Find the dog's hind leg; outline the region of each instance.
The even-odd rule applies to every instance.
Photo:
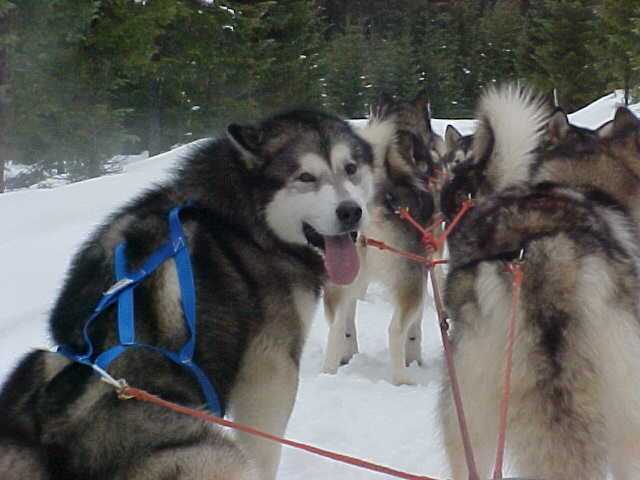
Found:
[[[604,334],[596,335],[595,329],[591,345],[598,345],[599,357],[603,359],[598,365],[602,370],[604,403],[603,414],[606,419],[608,455],[613,480],[634,480],[640,478],[640,391],[638,387],[640,383],[640,330],[635,316],[627,312],[623,313],[618,309],[610,308],[610,320],[615,319],[615,323],[608,323]]]
[[[284,433],[295,401],[298,384],[298,368],[290,354],[283,346],[277,345],[259,336],[249,347],[245,357],[229,402],[234,420],[281,437]],[[250,459],[254,461],[260,473],[260,480],[271,480],[275,479],[280,460],[281,448],[279,444],[242,433],[238,433],[237,438],[240,445]]]
[[[409,339],[409,333],[412,329],[415,334],[418,327],[414,325],[422,321],[422,283],[416,284],[403,284],[398,290],[396,301],[396,308],[388,330],[389,340],[389,351],[391,359],[392,375],[392,383],[398,385],[415,383],[410,378],[407,371],[407,365],[409,361],[407,346],[407,342],[414,342],[411,353],[412,357],[411,361],[418,360],[421,347],[417,341],[422,338],[416,336],[414,341]]]
[[[408,366],[415,362],[419,365],[422,365],[423,361],[422,352],[422,327],[423,295],[422,290],[418,291],[416,289],[412,289],[419,298],[413,299],[412,302],[416,302],[418,305],[416,308],[416,318],[411,324],[407,333],[406,340],[406,347],[405,356],[406,360],[405,364]],[[424,278],[421,272],[418,272],[418,275],[412,276],[415,278],[410,278],[413,283],[422,284]]]
[[[322,369],[323,373],[335,374],[340,365],[347,364],[358,351],[356,323],[356,308],[361,289],[359,285],[346,287],[329,286],[325,288],[324,301],[325,315],[329,325],[329,331],[324,364]]]
[[[406,343],[406,366],[410,365],[414,362],[421,366],[423,364],[422,351],[422,319],[420,315],[411,325],[407,334]]]
[[[8,480],[30,479],[39,480],[49,478],[46,468],[45,456],[40,444],[39,437],[38,414],[35,407],[39,393],[46,383],[70,362],[63,357],[51,352],[38,350],[26,355],[4,385],[0,394],[0,478]]]
[[[636,350],[628,351],[618,350],[615,357],[610,357],[610,363],[615,364],[619,367],[618,372],[606,372],[605,402],[604,413],[606,420],[608,439],[607,443],[610,468],[613,480],[634,480],[640,478],[640,399],[636,388],[640,383],[638,378],[637,367],[633,367],[634,363],[638,365],[638,360],[629,358],[640,354],[640,346],[635,345]]]
[[[240,449],[229,440],[223,437],[222,432],[212,434],[210,440],[192,445],[183,445],[172,448],[165,448],[150,452],[148,456],[127,469],[118,479],[135,480],[154,480],[158,479],[185,480],[257,480],[261,478]]]
[[[573,394],[557,390],[555,401],[572,403],[565,412],[561,406],[554,407],[539,399],[519,404],[518,420],[510,423],[507,435],[507,445],[513,452],[514,465],[518,474],[525,478],[599,480],[607,480],[607,452],[602,419],[597,414],[598,407],[588,398],[567,398]],[[581,396],[582,392],[573,393],[577,396]]]
[[[0,440],[0,477],[4,480],[20,480],[24,479],[37,480],[45,480],[49,477],[45,470],[45,463],[44,456],[35,448],[20,446]]]
[[[486,405],[485,398],[471,394],[464,397],[464,405],[467,416],[467,424],[471,439],[475,463],[481,479],[488,479],[492,462],[492,455],[495,450],[497,417],[490,405]],[[451,479],[456,480],[468,480],[468,472],[460,429],[450,388],[446,386],[440,393],[438,410],[440,417],[445,453],[448,459],[451,471]]]

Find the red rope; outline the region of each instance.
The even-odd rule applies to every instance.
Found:
[[[431,258],[415,254],[398,249],[391,246],[382,241],[377,240],[370,238],[366,238],[365,244],[368,246],[372,246],[381,250],[385,251],[385,250],[413,261],[419,263],[423,263],[429,268],[434,265],[445,264],[447,263],[447,260],[432,260]]]
[[[467,212],[473,207],[473,201],[469,199],[464,200],[461,208],[452,221],[447,227],[441,236],[437,240],[439,243],[438,248],[440,248],[444,243],[453,230],[458,224],[462,219]]]
[[[454,403],[464,449],[466,463],[469,475],[469,480],[480,480],[476,465],[465,416],[461,392],[454,363],[452,350],[448,334],[448,325],[446,312],[436,278],[431,267],[437,263],[429,259],[425,264],[428,269],[432,285],[436,310],[439,320],[441,335],[448,373],[450,379]],[[425,229],[412,217],[407,209],[400,209],[398,214],[420,232],[423,244],[430,253],[441,249],[448,237],[464,216],[473,206],[473,202],[469,199],[464,201],[460,210],[442,234],[437,237],[432,232],[435,226]],[[402,255],[411,258],[405,251]]]
[[[450,379],[455,408],[463,444],[464,453],[469,476],[469,480],[479,480],[479,477],[471,443],[464,411],[462,397],[455,367],[451,345],[448,334],[449,324],[448,326],[446,311],[442,300],[439,286],[435,275],[430,270],[429,275],[431,281],[435,304],[440,326],[441,335],[448,373]]]
[[[209,414],[203,411],[190,408],[173,403],[151,394],[147,391],[126,386],[118,392],[119,398],[124,399],[132,398],[141,401],[151,403],[164,408],[214,424],[233,429],[258,437],[272,441],[316,455],[336,461],[371,471],[406,480],[438,480],[432,477],[421,476],[397,470],[354,457],[326,450],[310,445],[290,440],[231,421]]]
[[[511,314],[508,326],[507,339],[507,346],[505,354],[503,373],[503,395],[501,400],[496,458],[493,476],[493,480],[502,480],[503,476],[504,450],[505,450],[508,409],[510,398],[513,349],[515,340],[517,313],[523,276],[522,266],[520,262],[512,262],[508,264],[509,271],[513,274]]]
[[[461,208],[442,234],[437,237],[433,232],[439,223],[439,221],[426,228],[422,227],[411,215],[407,208],[400,208],[397,213],[404,220],[411,224],[422,236],[422,242],[425,247],[437,251],[441,249],[444,243],[455,227],[457,226],[464,216],[473,206],[472,200],[468,199],[463,201]]]

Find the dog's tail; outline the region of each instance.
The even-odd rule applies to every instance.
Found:
[[[551,110],[544,97],[531,89],[516,83],[510,83],[499,87],[490,87],[482,94],[477,110],[478,126],[474,139],[474,156],[477,163],[483,164],[485,173],[496,191],[528,181],[530,168],[535,158],[535,151],[542,143]]]

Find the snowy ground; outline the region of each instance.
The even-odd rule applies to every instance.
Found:
[[[439,435],[435,420],[435,404],[440,362],[439,334],[431,306],[425,310],[425,365],[410,367],[416,386],[393,387],[389,382],[390,372],[385,333],[391,316],[391,307],[382,300],[374,288],[367,301],[358,304],[360,354],[334,377],[320,374],[327,330],[320,306],[302,360],[300,391],[288,431],[288,437],[341,452],[360,456],[400,469],[444,479],[448,473],[440,448]],[[2,222],[0,241],[0,264],[3,270],[0,287],[0,382],[8,374],[22,354],[32,348],[50,346],[46,328],[47,314],[61,284],[72,253],[107,213],[122,204],[150,184],[163,178],[188,146],[164,154],[125,165],[123,173],[47,190],[28,190],[0,195],[0,218]],[[291,450],[284,451],[279,479],[370,479],[387,477],[340,465]],[[583,126],[595,127],[612,118],[615,107],[621,100],[621,95],[612,94],[573,114],[572,121]],[[441,134],[447,123],[454,123],[464,133],[472,132],[473,122],[469,120],[434,120],[434,128]]]

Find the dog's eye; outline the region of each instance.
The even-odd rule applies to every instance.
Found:
[[[314,182],[316,181],[316,177],[309,173],[305,172],[300,175],[299,174],[298,180],[302,182],[309,183]]]
[[[354,175],[357,171],[357,164],[353,163],[350,163],[345,166],[345,171],[347,174],[348,175]]]

